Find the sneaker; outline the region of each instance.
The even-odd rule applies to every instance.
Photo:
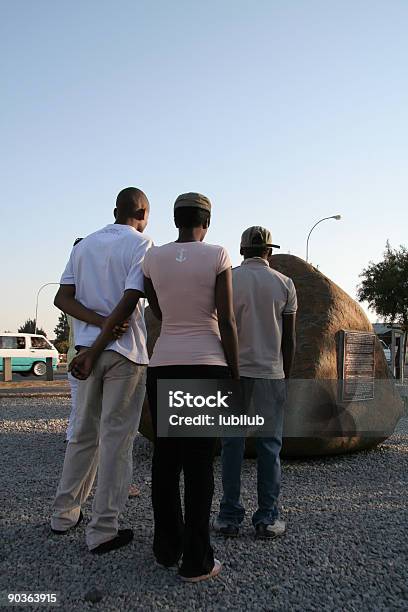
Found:
[[[286,525],[284,521],[282,521],[277,519],[271,524],[260,523],[256,525],[255,529],[256,533],[256,537],[260,539],[273,539],[280,536],[284,534],[286,529]]]
[[[214,559],[214,566],[211,572],[208,574],[192,577],[185,577],[180,575],[181,580],[182,580],[186,582],[195,583],[209,579],[215,577],[220,573],[222,568],[222,564],[216,559]]]
[[[212,527],[214,531],[223,535],[226,537],[237,537],[239,534],[239,528],[237,525],[224,523],[215,518],[212,523]]]
[[[133,538],[134,534],[132,529],[127,529],[123,530],[118,530],[118,534],[113,539],[109,540],[90,550],[91,553],[99,555],[107,553],[125,546],[131,542]]]
[[[81,510],[76,524],[69,528],[65,530],[58,530],[51,527],[51,532],[56,535],[64,535],[76,528],[81,523],[83,519],[83,514]]]

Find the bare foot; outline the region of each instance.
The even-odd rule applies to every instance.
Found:
[[[192,577],[185,577],[181,575],[180,576],[181,579],[186,582],[196,583],[202,581],[215,577],[220,573],[222,568],[222,564],[216,559],[214,559],[214,566],[211,572],[208,574]]]
[[[136,497],[140,495],[140,491],[136,485],[132,484],[129,487],[128,493],[128,497],[131,498],[132,498]]]

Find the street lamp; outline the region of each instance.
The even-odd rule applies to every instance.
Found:
[[[35,319],[35,332],[33,333],[37,334],[37,321],[38,309],[38,305],[39,295],[42,290],[43,289],[48,286],[53,285],[58,285],[60,284],[55,282],[51,282],[45,284],[40,287],[37,293],[36,300]]]
[[[311,229],[309,233],[307,238],[306,251],[306,262],[308,262],[309,254],[309,242],[310,236],[312,232],[317,225],[323,221],[331,219],[339,220],[341,219],[341,215],[337,214],[332,216],[323,218],[316,222]]]

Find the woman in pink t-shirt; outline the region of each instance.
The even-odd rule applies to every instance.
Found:
[[[200,437],[157,437],[157,381],[161,379],[206,379],[239,378],[238,365],[238,341],[233,309],[231,263],[224,247],[205,244],[203,240],[210,224],[211,204],[207,197],[195,193],[178,196],[174,208],[175,223],[179,230],[178,240],[160,247],[154,247],[146,254],[143,266],[145,281],[145,292],[153,312],[162,322],[161,334],[156,343],[148,369],[147,388],[150,409],[155,432],[155,444],[152,468],[152,500],[155,520],[154,553],[159,564],[168,568],[177,567],[182,556],[179,574],[185,580],[195,582],[218,575],[222,565],[214,557],[209,535],[209,519],[214,487],[213,476],[213,461],[216,439]],[[179,485],[181,470],[184,474],[185,492],[184,521],[181,504]]]

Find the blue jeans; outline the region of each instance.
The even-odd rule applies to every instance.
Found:
[[[252,413],[264,415],[268,414],[273,416],[268,422],[266,437],[255,437],[257,456],[257,480],[258,508],[252,518],[253,526],[261,523],[272,524],[278,517],[278,503],[281,480],[280,453],[282,442],[283,418],[286,395],[285,380],[258,379],[242,378],[243,392],[245,403]],[[220,505],[218,521],[226,526],[230,524],[238,526],[244,520],[245,510],[240,499],[241,477],[241,469],[245,446],[245,437],[224,437],[222,441],[222,472],[223,496]]]

